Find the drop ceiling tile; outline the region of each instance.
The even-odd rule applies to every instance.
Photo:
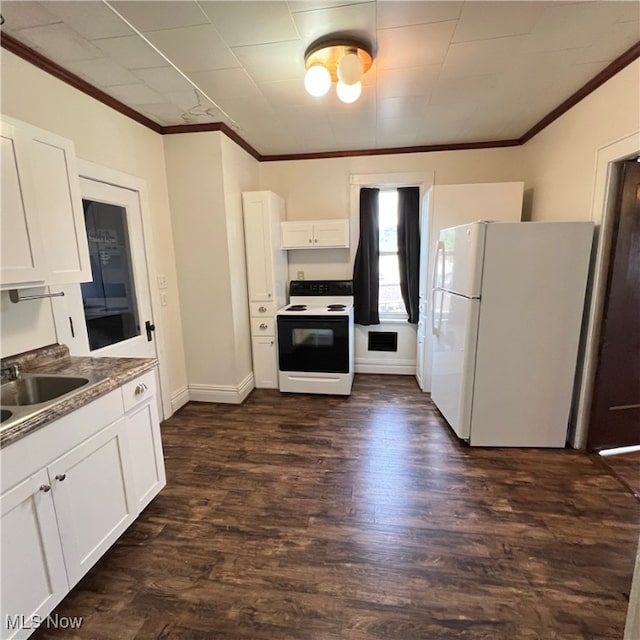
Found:
[[[164,126],[186,124],[185,119],[182,117],[183,113],[178,107],[171,103],[160,103],[156,104],[146,104],[138,105],[137,110],[158,123]]]
[[[292,14],[301,38],[307,46],[313,42],[334,33],[348,34],[368,41],[372,40],[376,31],[376,6],[373,2],[365,3],[333,8],[325,8],[313,11]]]
[[[420,119],[427,105],[427,99],[423,96],[407,96],[403,97],[397,97],[381,99],[377,100],[377,110],[378,120],[399,121],[416,120]]]
[[[81,2],[76,1],[63,1],[47,2],[47,8],[61,19],[70,27],[89,40],[130,35],[134,34],[133,30],[117,15],[111,10],[107,4],[96,0],[85,0]]]
[[[173,0],[156,1],[156,2],[129,0],[112,0],[108,3],[138,30],[143,32],[167,29],[171,29],[209,23],[208,19],[199,6],[197,2],[190,0],[177,1]]]
[[[419,136],[417,131],[409,132],[401,132],[389,131],[391,132],[378,131],[376,137],[376,148],[396,148],[412,146],[419,144]]]
[[[384,29],[430,23],[457,20],[461,13],[464,2],[451,0],[445,1],[416,2],[412,1],[377,2],[377,29]]]
[[[130,70],[157,67],[163,67],[167,65],[167,60],[155,50],[152,46],[139,36],[129,36],[94,40],[93,44],[97,45],[104,53],[113,58],[126,68]]]
[[[516,35],[529,34],[546,7],[552,4],[548,2],[533,2],[525,0],[518,2],[506,2],[502,1],[486,2],[466,2],[456,28],[452,42],[465,42]]]
[[[308,94],[305,89],[302,78],[275,82],[258,83],[258,87],[270,104],[275,107],[302,107],[319,102],[323,99],[321,98],[316,98]]]
[[[460,77],[498,73],[507,67],[511,59],[521,53],[527,40],[530,36],[513,36],[495,39],[483,40],[451,44],[447,53],[441,72],[441,78]]]
[[[217,103],[223,99],[231,100],[239,98],[247,99],[254,98],[259,99],[261,96],[260,91],[244,69],[225,69],[221,70],[217,70],[198,72],[194,72],[187,74],[192,81],[197,85],[202,92]]]
[[[212,25],[209,24],[147,33],[145,35],[168,59],[185,73],[192,72],[230,68],[236,68],[240,66],[237,59]]]
[[[108,88],[108,92],[126,104],[136,106],[146,104],[156,104],[166,102],[166,98],[155,92],[144,84],[131,84],[127,85],[112,86]]]
[[[110,58],[102,58],[100,59],[69,63],[68,68],[73,72],[88,80],[92,84],[99,87],[107,87],[115,85],[134,84],[140,82],[140,79],[135,76],[129,71]]]
[[[291,41],[238,47],[234,47],[232,51],[242,65],[257,83],[266,83],[294,79],[298,79],[301,83],[305,73],[304,58],[305,46],[300,39]]]
[[[377,61],[379,70],[383,70],[436,64],[440,64],[445,58],[456,25],[455,21],[379,30],[378,35],[378,44]]]
[[[621,10],[618,2],[584,2],[582,3],[546,7],[537,21],[526,44],[526,51],[549,51],[591,46],[610,27],[617,22]]]
[[[214,115],[220,117],[220,111],[216,109],[214,104],[205,96],[194,88],[191,90],[168,92],[162,94],[171,102],[183,111],[190,111],[194,114],[198,113],[205,114],[210,116]]]
[[[461,102],[476,102],[488,94],[492,96],[498,82],[496,75],[484,75],[482,76],[461,77],[445,78],[439,78],[431,94],[429,101],[429,105],[439,105],[458,104]]]
[[[616,58],[625,50],[629,48],[640,40],[640,22],[629,22],[619,22],[614,24],[608,32],[607,37],[601,37],[597,39],[588,47],[582,51],[581,62],[611,62]]]
[[[383,98],[420,95],[429,96],[437,80],[439,73],[440,65],[428,65],[426,66],[401,68],[390,70],[381,70],[378,72],[377,93],[378,97]]]
[[[270,43],[297,39],[298,35],[286,2],[258,1],[227,2],[207,1],[201,1],[201,6],[224,40],[231,47]]]
[[[56,23],[61,21],[60,18],[51,13],[43,3],[37,2],[17,0],[3,0],[1,7],[2,14],[5,20],[2,30],[12,34],[20,30],[32,27],[47,25]]]
[[[287,3],[291,12],[293,13],[338,7],[356,4],[370,3],[373,0],[292,0]]]
[[[59,63],[63,63],[100,58],[104,55],[96,46],[62,23],[29,28],[19,31],[20,39],[32,46],[39,47],[46,56]]]
[[[136,70],[133,75],[157,92],[163,94],[171,92],[188,91],[193,90],[193,85],[181,74],[173,67],[172,66],[161,67]]]

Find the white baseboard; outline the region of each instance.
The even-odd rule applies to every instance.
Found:
[[[188,387],[183,387],[177,391],[173,392],[170,397],[171,409],[172,413],[174,413],[183,406],[189,401],[189,391]]]
[[[355,373],[361,373],[384,374],[409,375],[416,375],[416,360],[358,358],[355,361]]]
[[[245,400],[254,387],[254,377],[252,372],[237,386],[227,385],[211,385],[189,384],[189,399],[193,401],[217,403],[240,404]]]

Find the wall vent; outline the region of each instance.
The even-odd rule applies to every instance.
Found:
[[[374,332],[370,331],[368,334],[368,351],[397,352],[397,348],[398,336],[397,332]]]

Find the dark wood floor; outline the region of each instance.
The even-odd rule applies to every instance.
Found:
[[[603,467],[581,453],[568,451],[472,449],[458,443],[411,377],[359,375],[349,398],[295,395],[256,390],[243,406],[190,404],[162,426],[169,484],[131,528],[65,600],[56,613],[85,617],[80,632],[37,632],[37,638],[129,639],[290,640],[580,639],[617,640],[622,637],[640,521],[640,503]]]
[[[640,501],[640,452],[634,452],[630,453],[622,454],[611,456],[603,456],[599,460],[633,493]]]

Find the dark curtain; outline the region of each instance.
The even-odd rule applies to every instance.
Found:
[[[398,251],[401,293],[409,317],[408,322],[418,324],[419,286],[419,253],[420,249],[419,208],[419,187],[405,187],[398,189]]]
[[[354,293],[354,322],[361,325],[379,324],[378,300],[379,270],[379,188],[361,188],[360,193],[360,211],[359,215],[360,227],[360,237],[354,265],[353,281]]]

